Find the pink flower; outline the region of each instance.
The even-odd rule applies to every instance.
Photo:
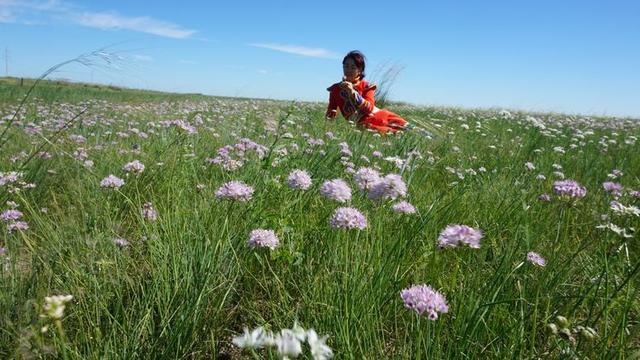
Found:
[[[125,184],[124,180],[121,179],[113,175],[109,175],[100,182],[100,186],[104,188],[118,189]]]
[[[527,260],[531,263],[538,266],[544,267],[546,264],[546,260],[536,252],[528,252],[527,255]]]
[[[231,181],[224,184],[217,190],[215,194],[217,198],[222,199],[227,199],[245,202],[251,200],[253,192],[254,192],[253,188],[247,185],[242,182],[236,181]]]
[[[330,226],[334,229],[357,229],[362,230],[367,227],[367,221],[364,215],[358,210],[354,208],[348,207],[342,207],[337,209],[336,209],[330,221]]]
[[[453,224],[446,227],[440,234],[438,241],[438,245],[440,248],[451,247],[456,247],[460,245],[466,245],[474,249],[480,248],[480,240],[483,236],[482,231],[477,229],[472,228],[466,225]]]
[[[288,185],[293,189],[303,190],[307,190],[311,186],[312,182],[310,175],[306,171],[302,170],[293,170],[289,175],[287,181]]]
[[[394,212],[399,213],[409,214],[413,214],[417,211],[413,205],[406,201],[402,201],[392,206]]]
[[[264,247],[268,248],[272,250],[279,246],[279,240],[274,231],[273,230],[257,229],[252,231],[251,232],[247,244],[252,247]]]
[[[401,291],[400,295],[404,303],[405,307],[416,311],[420,315],[427,313],[429,320],[436,320],[438,317],[438,313],[448,313],[448,306],[445,298],[442,294],[425,284],[422,285],[415,285]]]
[[[320,189],[320,193],[325,197],[329,199],[344,203],[351,200],[352,195],[351,190],[345,181],[341,179],[336,179],[324,182]]]

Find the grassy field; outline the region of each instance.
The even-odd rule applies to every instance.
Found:
[[[295,322],[324,336],[336,359],[564,359],[637,358],[640,354],[640,269],[638,235],[640,224],[640,120],[481,110],[468,110],[390,105],[390,109],[435,134],[432,138],[417,129],[395,136],[379,136],[342,120],[324,121],[324,104],[182,95],[53,82],[39,84],[14,121],[10,121],[29,85],[3,78],[0,82],[0,117],[2,121],[0,185],[3,230],[0,236],[0,358],[131,359],[199,359],[280,358],[277,348],[241,349],[231,341],[247,328],[285,335]],[[443,296],[447,306],[434,321],[401,298],[402,290],[424,283]],[[463,224],[483,233],[478,246],[438,246],[471,237],[443,231],[452,224]],[[334,218],[338,207],[355,207],[367,220],[362,229],[335,229],[355,223]],[[239,180],[254,190],[232,199],[223,197],[222,185]],[[387,180],[372,181],[373,189],[359,190],[363,173],[375,170]],[[298,168],[311,176],[309,188],[288,178]],[[343,178],[352,195],[322,183]],[[416,213],[401,213],[394,206],[403,199],[415,207]],[[272,230],[277,239],[256,236],[255,229]],[[51,297],[72,294],[64,309]],[[544,265],[528,260],[531,251],[546,259]],[[313,358],[307,342],[299,358]],[[576,180],[579,185],[555,183],[562,180]]]

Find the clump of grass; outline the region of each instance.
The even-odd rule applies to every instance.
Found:
[[[400,73],[404,70],[404,66],[403,66],[397,62],[392,62],[391,60],[387,60],[380,65],[375,69],[371,77],[373,84],[374,82],[377,86],[375,93],[376,105],[380,108],[384,108],[388,103],[392,88]]]

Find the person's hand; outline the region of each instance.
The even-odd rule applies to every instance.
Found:
[[[355,89],[353,89],[353,84],[347,81],[342,81],[339,86],[340,86],[341,89],[346,91],[351,92]]]

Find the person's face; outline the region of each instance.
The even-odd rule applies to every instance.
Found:
[[[353,82],[358,79],[361,73],[360,69],[358,67],[355,62],[352,58],[347,58],[343,65],[343,72],[345,77],[347,81]]]

